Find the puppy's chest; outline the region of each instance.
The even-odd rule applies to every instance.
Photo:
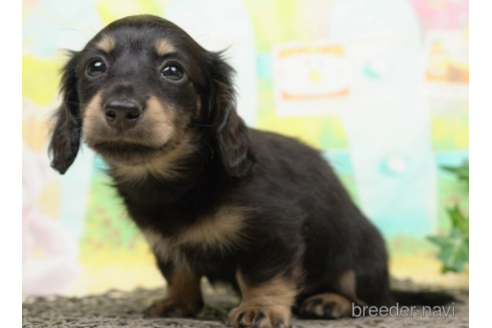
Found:
[[[195,260],[200,255],[212,255],[217,256],[230,254],[241,241],[241,232],[245,225],[244,212],[237,208],[225,207],[221,208],[211,215],[199,218],[196,222],[180,229],[170,234],[166,231],[161,231],[151,226],[143,228],[142,231],[153,251],[161,261],[172,262],[176,264],[185,264]]]

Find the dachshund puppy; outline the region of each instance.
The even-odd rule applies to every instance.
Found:
[[[248,128],[237,114],[232,70],[219,53],[207,51],[175,24],[155,16],[146,15],[127,17],[110,24],[94,37],[81,52],[74,52],[63,70],[62,87],[63,101],[58,110],[50,147],[53,167],[63,174],[75,160],[82,140],[107,162],[110,175],[131,217],[145,236],[154,252],[160,270],[168,283],[168,295],[146,310],[149,316],[187,317],[196,315],[203,305],[200,283],[202,276],[213,282],[227,282],[240,291],[243,302],[229,313],[229,323],[234,327],[288,327],[292,311],[309,318],[337,318],[350,316],[352,303],[360,305],[392,305],[396,300],[389,288],[387,257],[384,241],[378,231],[354,204],[333,171],[317,151],[291,138]]]

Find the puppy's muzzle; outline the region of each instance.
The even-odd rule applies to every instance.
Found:
[[[136,125],[140,119],[143,115],[144,106],[136,101],[131,99],[121,98],[114,99],[110,99],[105,103],[104,108],[104,112],[106,120],[109,126],[118,130],[126,130]]]

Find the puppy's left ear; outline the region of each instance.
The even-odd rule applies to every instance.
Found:
[[[210,69],[213,81],[212,86],[210,102],[215,128],[216,138],[222,161],[225,171],[229,176],[238,177],[244,176],[249,170],[252,163],[253,157],[250,150],[250,142],[248,129],[236,110],[236,98],[233,83],[233,78],[234,70],[222,58],[220,53],[209,53],[212,57],[210,64]]]
[[[63,175],[74,161],[77,155],[80,145],[82,123],[80,115],[79,104],[79,100],[77,92],[77,84],[76,67],[78,56],[78,52],[70,52],[71,57],[62,70],[62,78],[60,91],[62,94],[62,102],[55,114],[55,123],[50,142],[49,149],[52,159],[51,166]]]

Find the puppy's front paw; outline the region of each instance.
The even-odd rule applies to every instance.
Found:
[[[194,317],[201,310],[203,306],[203,302],[185,302],[177,300],[171,298],[167,299],[159,300],[153,303],[143,314],[147,317],[171,317],[175,318]]]
[[[240,306],[232,310],[229,315],[229,325],[235,328],[244,328],[248,327],[255,328],[285,328],[290,326],[291,312],[289,308],[279,305],[253,305],[241,304]]]

